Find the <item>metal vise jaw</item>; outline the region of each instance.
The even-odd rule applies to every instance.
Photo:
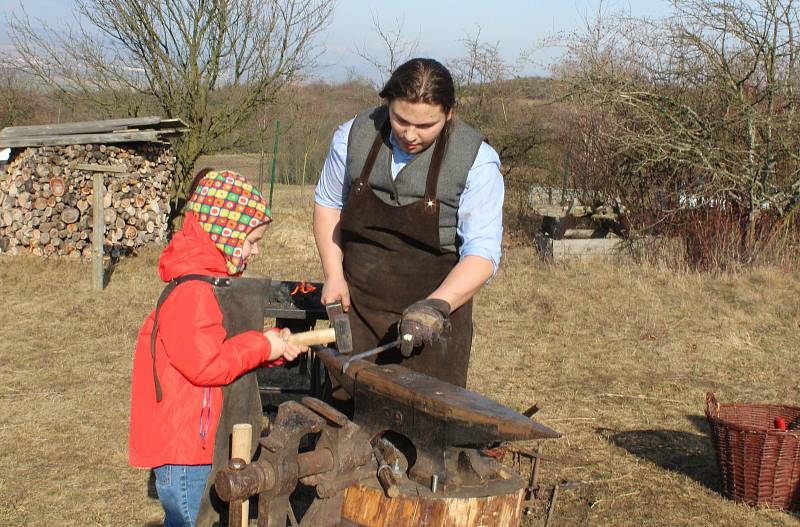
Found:
[[[288,518],[293,516],[289,496],[299,483],[315,487],[317,496],[298,525],[327,527],[339,524],[344,495],[343,490],[371,473],[373,469],[359,470],[370,462],[373,451],[368,438],[360,428],[335,409],[317,399],[306,397],[300,403],[289,401],[281,404],[270,434],[261,440],[261,453],[258,459],[249,465],[238,459],[232,460],[229,466],[218,473],[215,482],[216,491],[220,498],[229,503],[229,525],[241,525],[241,502],[259,493],[258,527],[285,527]],[[300,442],[305,435],[320,434],[314,450],[300,453]]]

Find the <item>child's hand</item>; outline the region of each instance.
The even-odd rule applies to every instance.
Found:
[[[291,331],[287,328],[284,328],[279,331],[274,330],[270,330],[264,333],[271,346],[271,352],[268,361],[273,361],[281,357],[288,361],[292,361],[300,354],[309,350],[308,346],[301,346],[290,343],[288,340],[291,335]]]

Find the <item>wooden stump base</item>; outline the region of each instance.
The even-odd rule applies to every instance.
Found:
[[[355,525],[361,527],[402,527],[415,526],[438,527],[477,527],[481,526],[504,527],[518,527],[521,523],[524,488],[513,489],[506,484],[497,489],[502,494],[472,497],[463,492],[456,495],[432,494],[430,492],[417,494],[418,489],[401,486],[401,496],[393,499],[387,498],[378,483],[369,481],[346,489],[342,513],[343,525]]]

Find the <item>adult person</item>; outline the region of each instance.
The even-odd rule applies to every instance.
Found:
[[[376,358],[378,363],[402,362],[405,366],[462,387],[466,384],[472,336],[472,298],[497,269],[501,254],[503,187],[499,157],[476,130],[454,116],[455,92],[451,75],[443,65],[433,59],[415,58],[398,67],[379,94],[385,104],[362,112],[336,130],[315,192],[314,233],[324,272],[323,303],[341,300],[349,314],[356,353],[409,334],[413,340]]]

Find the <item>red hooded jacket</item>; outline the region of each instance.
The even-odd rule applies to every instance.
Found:
[[[267,361],[270,355],[270,343],[260,331],[250,331],[228,338],[222,324],[223,316],[211,285],[201,281],[187,281],[175,288],[160,307],[156,346],[156,360],[157,374],[163,390],[163,400],[156,402],[150,345],[155,310],[149,315],[139,333],[133,363],[129,441],[129,462],[134,467],[151,468],[167,464],[199,465],[211,463],[215,437],[222,401],[222,386]],[[182,231],[175,236],[159,258],[159,273],[164,282],[186,274],[201,274],[213,276],[227,276],[225,258],[199,224],[191,212],[185,218]]]

